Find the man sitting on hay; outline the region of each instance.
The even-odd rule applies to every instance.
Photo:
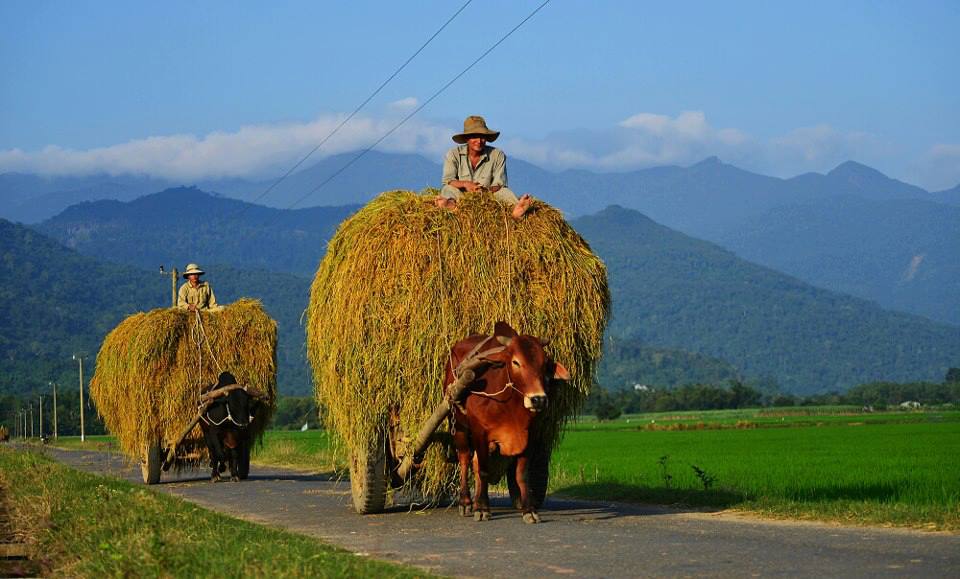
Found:
[[[443,187],[436,201],[437,206],[454,210],[463,192],[474,192],[485,189],[501,202],[513,206],[512,215],[515,219],[522,219],[534,200],[528,193],[519,198],[507,187],[506,156],[501,150],[488,146],[487,142],[494,142],[501,133],[489,129],[482,116],[470,116],[465,119],[463,133],[455,134],[452,138],[458,145],[447,152],[444,162],[442,181]]]
[[[197,310],[219,311],[222,307],[217,304],[211,285],[207,282],[201,282],[198,278],[206,273],[195,263],[189,263],[182,276],[188,280],[181,287],[178,293],[177,307],[181,309],[185,309],[193,312]]]

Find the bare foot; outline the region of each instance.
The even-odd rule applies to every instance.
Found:
[[[534,199],[528,194],[524,194],[518,201],[513,208],[512,213],[512,217],[517,220],[522,219],[531,206]]]

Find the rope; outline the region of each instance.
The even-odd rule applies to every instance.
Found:
[[[513,385],[515,384],[511,382],[507,382],[503,388],[499,391],[495,393],[488,393],[481,391],[468,391],[468,395],[477,395],[493,399],[498,402],[505,402],[508,400],[497,400],[495,397],[500,395],[510,389],[515,391],[525,398],[527,396]]]

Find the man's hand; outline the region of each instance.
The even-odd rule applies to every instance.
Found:
[[[461,180],[454,180],[448,184],[454,187],[468,192],[474,192],[482,187],[478,182]]]

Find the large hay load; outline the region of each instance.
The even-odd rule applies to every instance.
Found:
[[[139,459],[144,467],[144,482],[156,482],[159,478],[158,462],[196,416],[202,388],[216,383],[220,371],[230,371],[240,384],[252,387],[265,394],[251,427],[254,439],[261,436],[275,407],[277,326],[256,300],[242,299],[215,312],[200,311],[201,324],[197,324],[197,314],[173,308],[157,309],[128,317],[106,336],[97,357],[96,371],[90,385],[90,393],[109,431],[116,437],[122,451],[131,458]],[[194,428],[178,447],[177,466],[208,460],[200,428]]]
[[[569,369],[573,380],[556,386],[547,411],[537,418],[532,438],[541,462],[539,500],[545,491],[549,454],[560,438],[565,421],[577,412],[593,384],[596,363],[599,359],[609,303],[605,266],[556,209],[537,201],[524,219],[515,222],[506,208],[486,195],[466,195],[455,212],[435,207],[430,197],[403,190],[382,194],[342,224],[332,240],[312,284],[307,327],[308,355],[313,368],[316,396],[325,413],[325,420],[349,454],[355,507],[362,513],[383,509],[384,481],[399,458],[411,452],[412,437],[442,399],[444,368],[451,345],[472,333],[490,334],[496,321],[505,320],[520,332],[552,340],[547,352]],[[435,444],[429,448],[410,485],[430,499],[448,496],[456,477],[455,465],[447,461],[447,447]]]

